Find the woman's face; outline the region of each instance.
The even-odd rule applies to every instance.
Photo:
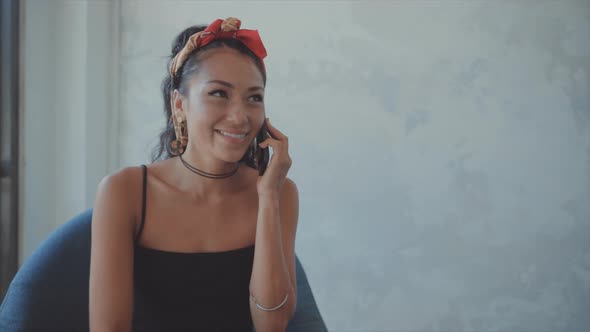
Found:
[[[242,158],[263,124],[265,117],[263,76],[250,57],[230,48],[224,47],[205,51],[200,57],[199,70],[190,78],[185,97],[175,92],[174,106],[176,112],[181,111],[183,118],[187,120],[188,144],[187,149],[198,152],[199,156],[208,156],[229,162],[237,162]],[[229,137],[221,132],[233,134],[233,137]]]

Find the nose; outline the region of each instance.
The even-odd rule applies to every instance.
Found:
[[[238,102],[234,102],[231,106],[230,105],[227,116],[228,122],[232,123],[233,125],[238,126],[244,125],[248,122],[248,118],[245,107]]]

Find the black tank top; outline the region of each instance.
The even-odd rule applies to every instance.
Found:
[[[253,326],[249,305],[249,285],[254,255],[254,245],[242,248],[220,252],[182,253],[165,251],[142,247],[138,242],[145,222],[147,167],[143,165],[142,213],[140,227],[135,239],[134,266],[134,295],[133,328],[134,332],[163,331],[169,332],[184,331],[213,331],[252,332]]]

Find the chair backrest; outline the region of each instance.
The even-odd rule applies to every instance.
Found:
[[[17,331],[21,332],[36,331],[85,331],[89,330],[88,295],[88,286],[89,280],[92,209],[89,209],[66,223],[53,232],[28,259],[16,274],[0,307],[0,331]],[[303,268],[297,256],[296,264],[298,299],[296,312],[286,332],[323,332],[327,330],[314,298]]]

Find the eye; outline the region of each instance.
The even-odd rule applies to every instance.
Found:
[[[254,95],[249,98],[251,101],[258,102],[263,102],[263,96],[259,94],[255,94],[257,95]]]
[[[209,95],[217,97],[227,97],[227,95],[225,91],[221,90],[217,90],[210,92]]]

